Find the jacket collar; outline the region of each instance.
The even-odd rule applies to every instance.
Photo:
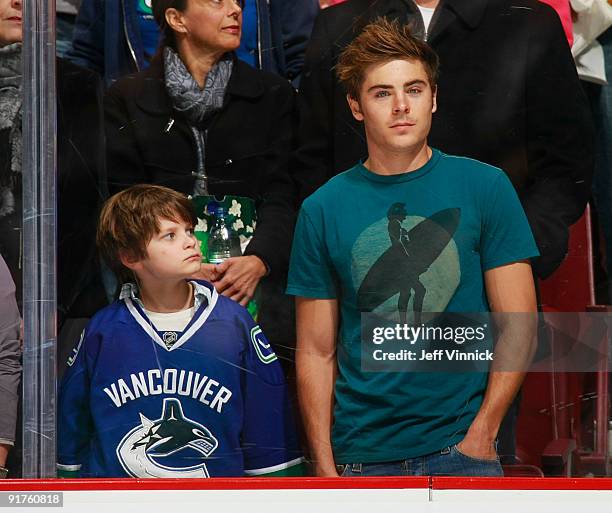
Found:
[[[201,305],[207,303],[210,292],[207,287],[197,281],[189,280],[189,283],[193,286],[194,300],[194,310],[197,311]],[[138,286],[134,283],[128,282],[123,284],[119,296],[119,300],[130,299],[135,302],[145,311],[145,307],[140,298]]]
[[[449,8],[463,21],[471,28],[477,27],[481,20],[487,6],[488,0],[440,0],[441,8]],[[417,5],[415,0],[401,0],[408,8],[410,12],[416,12]],[[385,0],[376,0],[373,4],[378,4],[378,7],[389,8],[387,7],[394,4]]]
[[[440,0],[440,4],[432,26],[434,37],[445,31],[457,17],[471,29],[476,28],[480,23],[487,7],[488,0]],[[363,7],[362,12],[368,12],[368,16],[364,21],[367,23],[376,17],[381,15],[394,17],[395,16],[402,18],[401,13],[415,14],[418,10],[416,0],[365,0],[365,5],[369,4],[370,11]]]
[[[150,65],[142,74],[143,83],[141,92],[135,101],[144,111],[160,114],[169,114],[173,111],[171,101],[165,90],[163,62],[157,55],[152,61]],[[227,89],[225,103],[229,101],[230,96],[254,99],[263,95],[265,90],[260,71],[253,68],[233,55],[234,65]]]
[[[455,12],[457,16],[465,22],[469,27],[473,29],[477,27],[482,19],[487,6],[488,0],[441,0],[443,7],[447,7]]]
[[[442,0],[432,21],[428,42],[435,46],[435,41],[445,33],[447,29],[455,25],[457,20],[463,23],[471,30],[477,28],[483,18],[487,5],[488,0]]]
[[[254,99],[264,95],[265,89],[261,76],[262,72],[252,67],[240,60],[234,55],[234,65],[228,86],[227,93],[228,95]]]

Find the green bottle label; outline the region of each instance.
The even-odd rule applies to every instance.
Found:
[[[209,232],[213,225],[215,216],[208,212],[207,205],[213,201],[224,207],[228,226],[239,239],[242,253],[252,238],[256,225],[256,211],[254,199],[250,198],[228,195],[220,199],[214,196],[192,196],[192,202],[197,218],[197,224],[194,228],[194,234],[199,243],[202,256],[202,262],[209,263],[208,254],[208,244]],[[247,308],[253,319],[257,320],[258,309],[255,297],[248,303]]]

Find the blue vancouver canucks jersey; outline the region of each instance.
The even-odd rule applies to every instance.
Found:
[[[65,470],[81,470],[81,477],[206,477],[258,475],[282,470],[302,462],[282,370],[276,356],[261,330],[243,307],[217,293],[209,283],[197,284],[207,297],[183,332],[157,332],[138,303],[129,299],[119,300],[97,313],[90,322],[68,362],[69,366],[60,387],[58,468]]]

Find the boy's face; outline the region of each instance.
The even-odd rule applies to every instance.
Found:
[[[359,101],[348,96],[349,105],[354,117],[364,123],[369,147],[394,152],[403,152],[420,149],[426,142],[431,126],[432,115],[436,108],[436,96],[430,85],[424,66],[419,60],[394,60],[389,62],[370,66],[366,69],[364,81],[361,88]]]
[[[201,262],[201,255],[198,243],[193,233],[193,226],[183,221],[177,222],[166,219],[159,219],[159,232],[151,238],[147,246],[147,258],[130,264],[131,268],[136,272],[140,280],[145,281],[149,279],[162,280],[185,279],[191,277],[200,270]]]

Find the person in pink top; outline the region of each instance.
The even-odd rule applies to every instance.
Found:
[[[572,20],[571,8],[569,0],[539,0],[554,8],[558,15],[561,20],[566,37],[571,48],[573,43]]]

